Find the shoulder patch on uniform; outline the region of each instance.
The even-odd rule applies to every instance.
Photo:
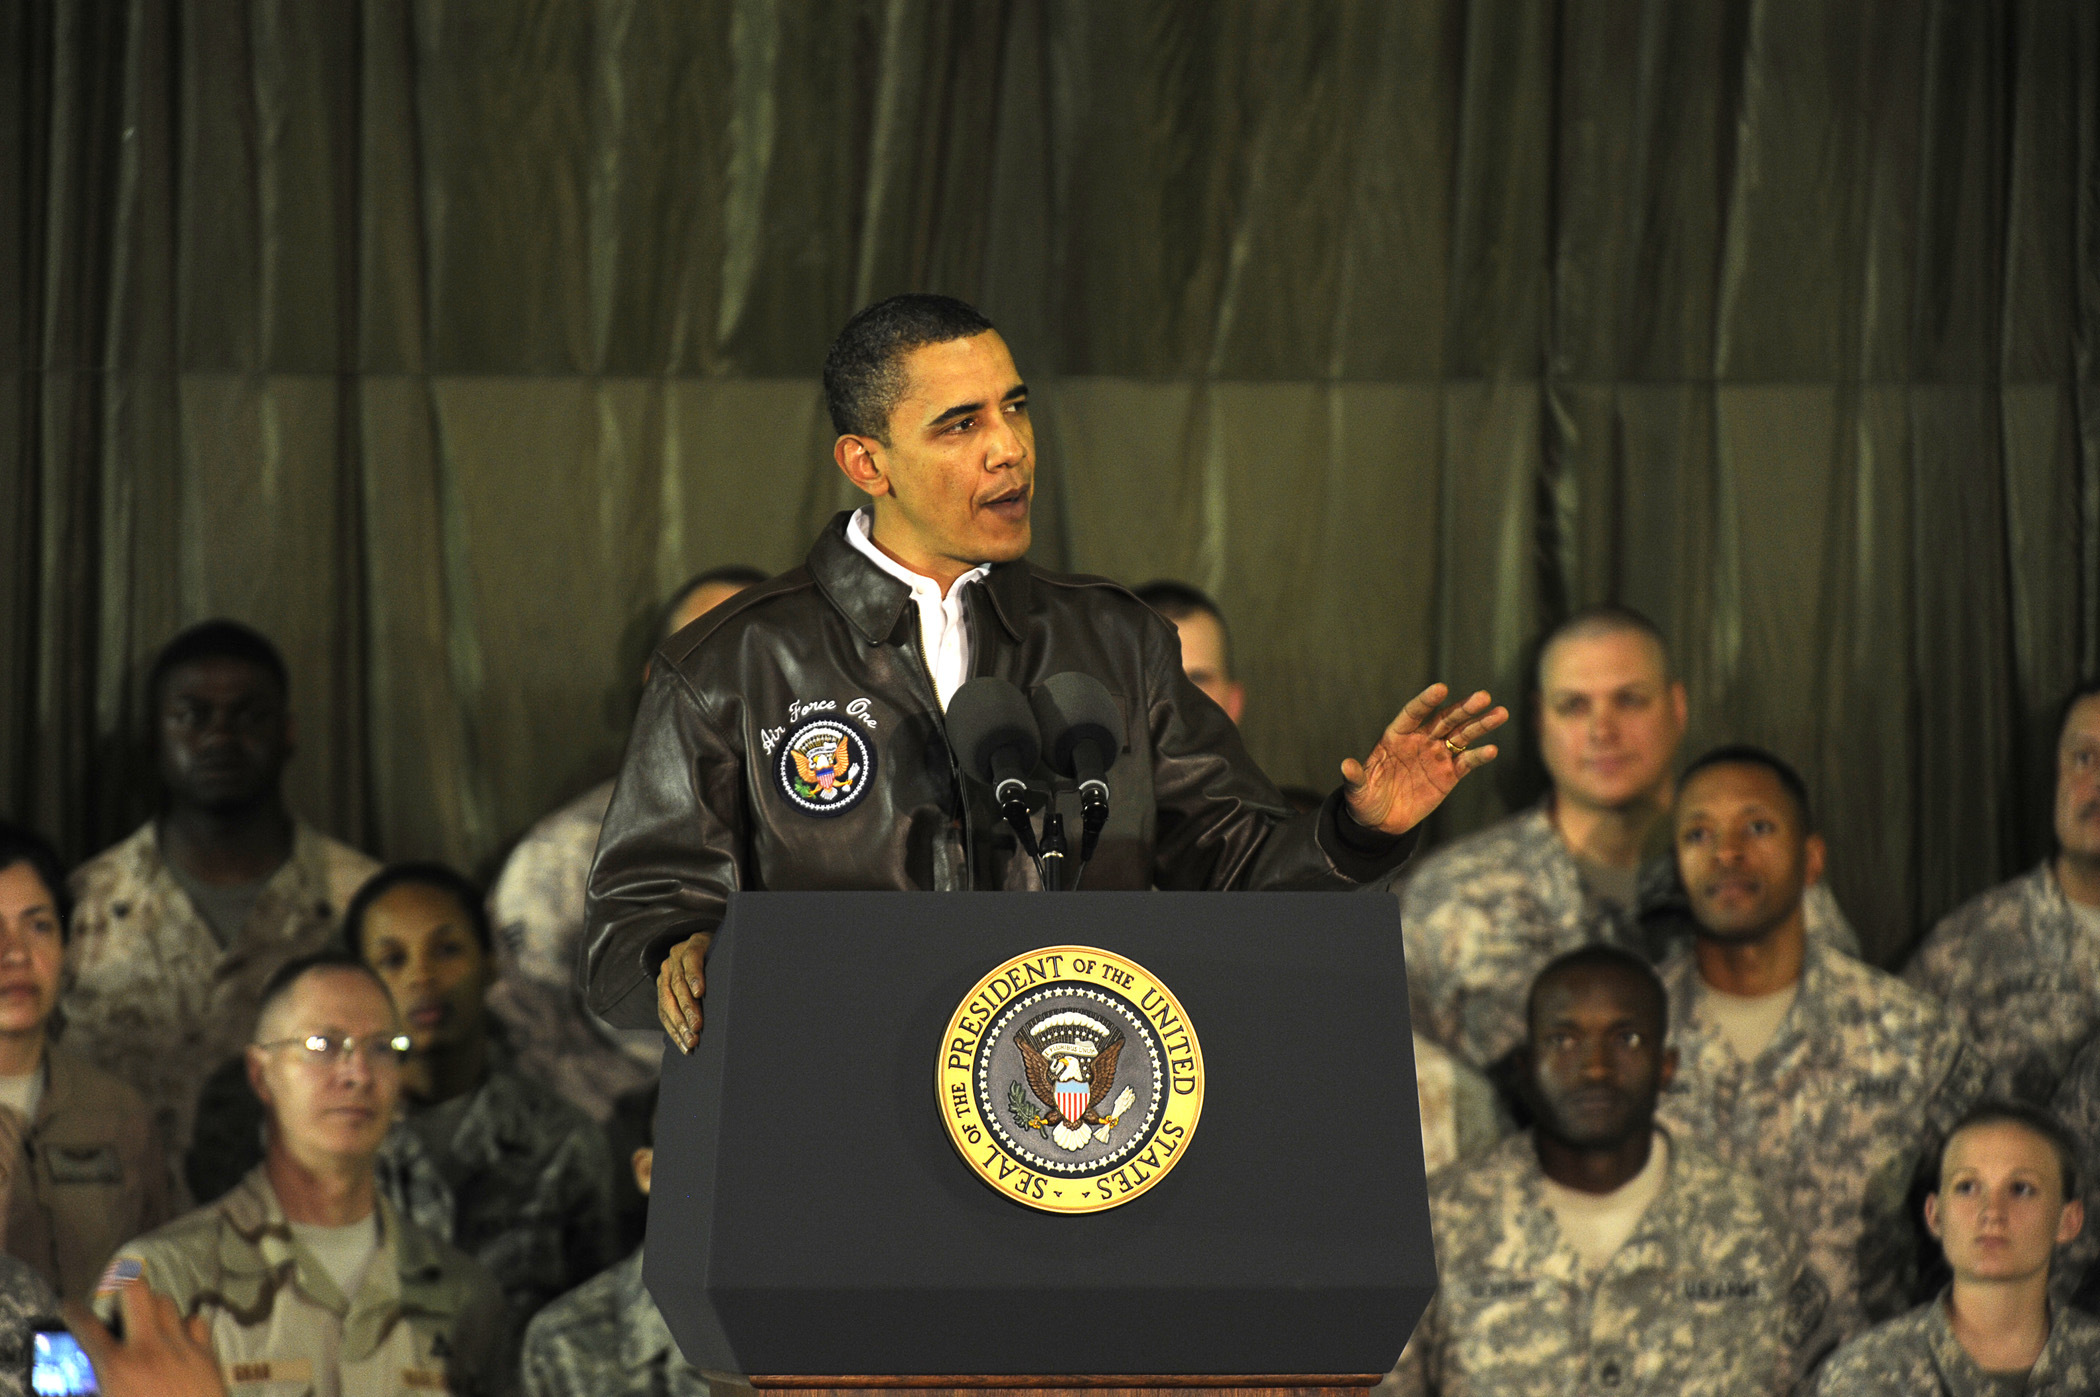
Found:
[[[804,814],[821,817],[838,816],[858,804],[868,791],[874,773],[875,757],[872,746],[857,728],[834,717],[818,717],[799,724],[779,743],[774,762],[777,785],[789,803]]]

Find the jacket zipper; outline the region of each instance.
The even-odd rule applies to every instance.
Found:
[[[910,648],[917,662],[917,676],[925,682],[922,698],[931,700],[931,708],[938,729],[942,735],[951,777],[951,786],[957,801],[963,832],[963,861],[962,891],[974,891],[974,835],[967,789],[954,752],[947,739],[945,715],[923,646],[923,630],[917,601],[915,597],[908,602],[912,612],[912,623],[910,627]]]

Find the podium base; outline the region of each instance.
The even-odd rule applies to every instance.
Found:
[[[1003,1397],[1188,1397],[1203,1393],[1240,1394],[1246,1397],[1341,1397],[1345,1393],[1366,1391],[1382,1379],[1383,1374],[1251,1375],[851,1375],[817,1376],[757,1375],[743,1378],[709,1373],[710,1387],[718,1397],[766,1397],[770,1394],[792,1394],[796,1397],[967,1397],[993,1390]]]

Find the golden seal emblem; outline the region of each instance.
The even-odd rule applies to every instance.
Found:
[[[1092,1213],[1129,1202],[1158,1182],[1183,1156],[1201,1113],[1204,1064],[1194,1029],[1173,993],[1144,967],[1122,955],[1087,946],[1055,946],[1028,952],[1002,964],[974,985],[950,1020],[937,1071],[938,1101],[951,1140],[964,1160],[989,1186],[1030,1207],[1060,1213]]]

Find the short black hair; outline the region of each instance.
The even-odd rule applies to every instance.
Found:
[[[1218,602],[1203,590],[1183,581],[1160,578],[1133,589],[1137,598],[1168,621],[1177,623],[1193,615],[1202,614],[1213,618],[1219,627],[1223,660],[1227,674],[1232,673],[1232,644],[1229,624]]]
[[[17,864],[27,864],[39,878],[52,898],[59,925],[61,943],[68,938],[72,906],[63,864],[51,843],[33,830],[0,817],[0,872]]]
[[[1534,693],[1543,693],[1543,661],[1550,649],[1562,640],[1622,633],[1638,634],[1652,641],[1662,656],[1665,680],[1672,676],[1671,658],[1668,642],[1659,626],[1647,616],[1634,608],[1617,603],[1601,603],[1578,608],[1544,633],[1534,649],[1531,671],[1531,688]]]
[[[1636,980],[1652,1000],[1651,1006],[1658,1034],[1666,1035],[1668,1028],[1668,992],[1660,976],[1648,960],[1622,947],[1603,942],[1593,942],[1564,953],[1548,962],[1533,979],[1526,998],[1525,1019],[1526,1038],[1530,1038],[1541,991],[1548,982],[1566,974],[1588,970],[1620,971]]]
[[[257,630],[234,620],[219,618],[198,623],[177,634],[160,651],[149,671],[147,690],[148,701],[156,708],[162,703],[164,683],[176,668],[203,660],[231,659],[250,663],[270,673],[282,695],[289,699],[289,674],[278,648]]]
[[[2060,745],[2073,710],[2083,701],[2089,698],[2100,697],[2100,676],[2090,676],[2075,684],[2058,706],[2053,734],[2055,744]]]
[[[2059,1162],[2065,1203],[2078,1199],[2077,1143],[2057,1115],[2036,1105],[2012,1099],[1989,1099],[1972,1106],[1949,1130],[1940,1145],[1934,1176],[1935,1192],[1944,1178],[1946,1154],[1956,1136],[1971,1128],[2000,1123],[2016,1124],[2039,1136],[2050,1144]]]
[[[291,992],[298,982],[310,973],[327,970],[343,970],[361,975],[377,986],[392,1004],[392,995],[384,980],[361,958],[343,947],[337,946],[290,960],[273,972],[265,982],[258,1001],[255,1023],[258,1032],[275,1003]]]
[[[1791,765],[1767,749],[1749,743],[1735,743],[1715,747],[1695,759],[1685,770],[1678,783],[1680,791],[1698,773],[1709,768],[1728,765],[1745,765],[1761,767],[1774,775],[1795,805],[1803,836],[1815,831],[1813,813],[1806,782]]]
[[[653,1148],[655,1143],[655,1120],[659,1105],[660,1082],[652,1082],[622,1093],[615,1098],[608,1133],[615,1137],[617,1143],[635,1142],[625,1152],[630,1155],[634,1148]]]
[[[403,885],[431,887],[452,897],[465,912],[477,942],[484,954],[493,953],[492,931],[483,891],[470,879],[445,864],[432,861],[414,861],[391,864],[371,876],[354,895],[342,918],[341,937],[345,950],[361,958],[363,926],[370,908],[388,892]]]
[[[658,610],[652,643],[659,645],[672,637],[671,624],[681,606],[697,591],[712,584],[733,584],[740,589],[766,581],[770,575],[749,564],[733,563],[709,568],[693,576],[668,596]]]
[[[949,296],[926,293],[907,293],[882,300],[862,309],[847,322],[826,353],[822,376],[827,408],[836,434],[866,436],[888,445],[889,418],[909,385],[901,362],[908,353],[923,346],[970,338],[995,328],[990,320],[972,306]]]

